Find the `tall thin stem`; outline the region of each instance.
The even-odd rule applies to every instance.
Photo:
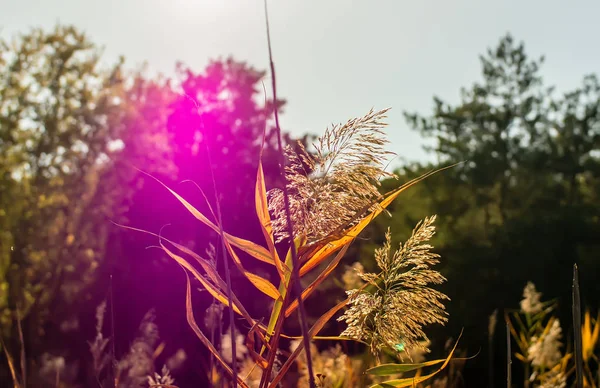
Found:
[[[224,240],[224,234],[222,216],[216,183],[211,156],[210,149],[208,142],[209,137],[206,136],[207,140],[205,143],[207,155],[207,159],[209,167],[216,205],[216,210],[218,222],[221,246],[221,256],[225,273],[226,280],[230,327],[230,328],[232,363],[233,381],[234,386],[238,386],[236,340],[234,322],[234,314],[232,294],[231,278]],[[202,118],[201,119],[201,124],[204,130]]]
[[[574,331],[574,354],[576,370],[576,388],[583,388],[583,365],[582,346],[581,315],[580,294],[578,274],[578,268],[576,264],[574,264],[573,271],[572,300],[572,308]]]
[[[506,330],[507,352],[507,388],[511,388],[512,386],[512,365],[511,344],[510,329],[509,324],[510,323],[506,322]]]
[[[272,54],[268,13],[267,0],[264,0],[264,6],[269,58],[272,86],[275,124],[277,135],[278,148],[280,160],[280,172],[283,183],[283,190],[284,204],[289,237],[292,261],[292,272],[291,281],[293,285],[294,296],[297,298],[300,318],[300,323],[307,362],[307,368],[309,376],[309,383],[311,388],[316,387],[314,378],[310,348],[310,341],[305,309],[301,297],[302,291],[300,282],[299,269],[300,264],[298,258],[294,238],[293,226],[292,221],[287,178],[285,172],[286,159],[282,144],[282,137],[278,114],[276,78],[275,67]]]

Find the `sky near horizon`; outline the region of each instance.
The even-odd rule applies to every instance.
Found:
[[[556,85],[559,92],[578,87],[585,74],[600,72],[600,1],[517,0],[389,1],[314,0],[278,1],[269,0],[268,4],[279,97],[289,101],[281,120],[283,129],[299,136],[307,132],[321,134],[327,126],[367,113],[370,108],[392,108],[388,114],[389,149],[405,160],[414,161],[434,160],[421,149],[424,143],[419,134],[409,129],[403,118],[403,111],[429,114],[433,106],[432,99],[434,95],[453,103],[459,102],[459,90],[480,79],[479,55],[495,45],[509,31],[516,40],[524,42],[528,54],[534,57],[545,55],[546,61],[542,73],[547,85]],[[173,76],[177,60],[200,72],[211,59],[231,57],[246,62],[260,70],[267,70],[268,64],[263,0],[0,0],[0,38],[9,39],[34,27],[52,28],[56,23],[73,24],[87,33],[91,40],[105,48],[104,60],[115,61],[119,55],[125,55],[128,67],[136,67],[147,61],[150,71]]]

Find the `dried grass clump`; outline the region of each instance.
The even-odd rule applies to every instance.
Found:
[[[299,142],[298,152],[288,145],[285,150],[289,163],[286,169],[286,174],[294,236],[305,236],[309,242],[321,240],[341,227],[351,226],[376,205],[376,199],[381,198],[378,189],[381,177],[397,177],[393,174],[384,171],[388,158],[394,154],[385,150],[385,146],[388,142],[382,130],[385,125],[382,121],[388,109],[375,112],[372,110],[363,117],[352,119],[345,123],[328,128],[315,145],[316,153],[311,156]],[[274,189],[269,192],[269,209],[273,216],[273,228],[277,243],[289,237],[286,219],[283,189]]]
[[[400,244],[399,249],[391,255],[391,233],[388,229],[383,247],[375,250],[375,258],[381,272],[377,274],[371,273],[358,274],[364,281],[372,285],[373,291],[366,289],[354,289],[347,292],[350,298],[350,308],[337,320],[346,322],[348,326],[341,335],[369,343],[373,354],[377,356],[380,351],[385,348],[396,350],[400,354],[405,351],[409,358],[412,350],[417,349],[427,352],[426,342],[428,338],[423,331],[423,326],[435,323],[444,324],[447,320],[445,308],[443,301],[449,299],[446,295],[430,287],[429,284],[442,284],[446,279],[438,272],[430,268],[439,262],[439,255],[431,252],[432,246],[427,243],[435,233],[434,216],[419,223],[413,231],[412,235],[404,245]]]

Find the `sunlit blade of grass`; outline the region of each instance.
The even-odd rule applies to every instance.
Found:
[[[328,256],[356,238],[361,231],[399,196],[402,192],[425,179],[436,173],[451,167],[449,166],[422,175],[404,184],[385,195],[383,200],[379,203],[377,207],[358,222],[357,224],[342,232],[342,236],[338,238],[327,239],[321,244],[317,245],[317,247],[303,253],[301,259],[304,263],[300,270],[300,276],[303,276],[311,270],[323,262]]]
[[[592,334],[591,321],[591,317],[588,309],[584,315],[584,321],[581,332],[582,332],[582,352],[584,361],[588,362],[587,361],[589,357],[589,351],[591,340]]]
[[[253,242],[236,237],[223,232],[224,241],[228,251],[238,268],[255,287],[273,299],[276,300],[281,297],[275,286],[267,280],[246,270],[243,266],[239,258],[231,246],[234,245],[243,251],[260,260],[274,265],[274,261],[269,251]],[[221,233],[217,225],[214,224],[192,205],[182,197],[159,180],[153,177],[158,182],[166,188],[185,206],[187,210],[199,220],[211,228],[218,233]]]
[[[289,289],[292,271],[287,271],[279,286],[279,291],[281,298],[275,301],[270,317],[265,336],[268,342],[275,333],[275,331],[278,321],[282,319],[281,313],[284,301],[285,300]],[[292,267],[292,257],[291,246],[286,255],[285,267]],[[298,249],[305,241],[303,237],[300,236],[295,239],[294,243]],[[264,345],[260,352],[261,356],[266,348]]]
[[[434,360],[437,361],[443,361],[442,366],[434,372],[424,376],[398,379],[391,380],[378,384],[373,385],[369,388],[384,388],[397,387],[395,388],[404,387],[409,387],[422,382],[430,379],[441,371],[447,366],[451,359],[455,351],[457,346],[460,339],[460,335],[459,337],[450,353],[446,359],[442,360]]]
[[[256,353],[255,349],[255,345],[254,336],[255,333],[262,337],[262,333],[258,330],[259,326],[258,323],[252,327],[249,331],[246,337],[246,346],[255,364],[263,369],[267,368],[267,361],[260,354]]]
[[[524,334],[527,330],[517,314],[514,314],[515,319],[521,328],[521,331],[517,332],[513,324],[508,315],[505,316],[507,326],[511,334],[517,343],[519,347],[522,352],[526,353],[529,346]]]
[[[117,226],[151,235],[157,237],[162,241],[165,241],[171,244],[181,251],[193,257],[202,267],[205,271],[208,277],[219,289],[206,288],[213,296],[213,292],[224,291],[226,290],[226,285],[224,280],[220,276],[216,270],[209,262],[193,251],[188,248],[165,237],[148,231],[114,223]],[[234,311],[244,317],[250,325],[255,325],[256,321],[250,316],[234,293],[232,296],[235,307]],[[227,306],[229,305],[224,293],[221,293],[225,299],[215,297],[217,300]],[[169,252],[165,251],[169,256],[173,258],[179,263],[183,265],[184,264],[172,256],[173,252],[169,250]],[[202,276],[194,269],[195,272],[191,271],[194,275],[194,277]],[[207,280],[203,278],[198,280],[202,282]],[[265,330],[264,326],[260,326],[263,331]],[[194,268],[190,264],[189,268]]]
[[[226,232],[224,232],[225,241],[238,248],[244,252],[258,260],[268,264],[275,265],[274,261],[269,251],[263,247],[253,242],[232,235]]]
[[[275,265],[270,252],[265,248],[253,242],[232,235],[224,231],[225,240],[255,258],[268,264]],[[177,193],[157,178],[141,170],[138,170],[155,180],[165,188],[197,219],[217,233],[220,233],[219,226],[211,221],[192,205]]]
[[[258,290],[262,292],[266,295],[275,300],[281,299],[281,294],[273,284],[266,279],[263,278],[246,270],[241,262],[238,255],[235,252],[229,241],[225,240],[225,244],[227,249],[238,269]]]
[[[388,376],[412,371],[426,367],[431,366],[437,365],[445,362],[445,359],[439,359],[420,363],[410,364],[393,364],[395,363],[382,364],[372,368],[368,369],[365,373],[376,376]]]
[[[339,303],[324,314],[316,321],[309,331],[309,338],[312,339],[320,332],[325,325],[334,315],[348,304],[349,300],[350,299],[346,299]],[[286,361],[281,368],[279,372],[270,384],[268,388],[275,388],[287,372],[295,360],[300,354],[304,347],[303,341],[299,343],[299,344]]]
[[[191,286],[189,277],[186,271],[186,317],[189,325],[200,340],[209,350],[221,365],[223,369],[229,376],[233,377],[233,372],[230,366],[228,365],[214,346],[202,332],[196,322],[194,317],[191,296]],[[242,388],[249,388],[242,379],[238,377],[237,382]]]
[[[279,274],[281,279],[283,279],[285,271],[290,271],[290,269],[286,266],[284,271],[284,266],[280,259],[275,246],[272,224],[269,212],[264,173],[262,167],[262,163],[259,159],[255,192],[255,200],[256,212],[260,222],[263,234],[267,243],[268,248]]]
[[[14,361],[9,352],[2,337],[0,335],[0,346],[3,350],[5,354],[11,375],[13,382],[13,387],[16,388],[20,388],[21,386],[18,379]]]
[[[516,353],[514,354],[517,359],[524,363],[529,363],[529,359],[528,361],[527,358],[523,355],[519,353]]]
[[[600,311],[593,325],[590,311],[588,309],[585,314],[583,327],[582,330],[582,348],[583,358],[586,363],[592,358],[598,341],[598,336],[600,333]]]
[[[349,247],[351,242],[345,245],[327,267],[302,293],[302,301],[308,298],[313,291],[326,279],[337,266],[347,251]],[[291,303],[286,309],[285,316],[288,317],[298,308],[298,300],[296,299],[291,302]]]
[[[289,291],[290,281],[292,273],[290,270],[284,273],[284,277],[281,281],[279,287],[279,292],[282,298],[275,300],[270,316],[268,325],[265,331],[265,343],[260,350],[259,357],[263,355],[268,343],[269,343],[273,337],[275,344],[270,346],[276,346],[278,340],[278,336],[282,336],[281,329],[284,317],[281,314],[285,300]],[[290,246],[286,255],[285,266],[289,268],[293,265],[292,260],[292,251]],[[306,241],[301,237],[297,237],[294,241],[296,248]],[[269,365],[269,361],[267,361],[267,370],[270,370]],[[275,332],[279,326],[279,333]]]
[[[184,259],[170,250],[161,242],[161,246],[166,253],[179,264],[184,268],[193,274],[194,276],[211,295],[217,300],[222,303],[226,306],[229,306],[229,301],[225,294],[221,290],[217,289],[214,285],[207,281],[198,271],[198,270],[191,265]],[[234,312],[243,315],[235,302],[233,305]]]

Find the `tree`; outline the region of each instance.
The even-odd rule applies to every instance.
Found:
[[[156,174],[156,176],[173,187],[196,207],[212,217],[203,195],[209,200],[212,208],[216,210],[212,176],[214,177],[222,211],[224,228],[229,233],[255,241],[263,241],[255,214],[254,188],[263,132],[266,128],[267,135],[263,152],[263,167],[269,185],[277,185],[279,177],[274,132],[270,121],[274,104],[264,96],[261,84],[267,73],[230,58],[225,60],[213,60],[201,71],[195,71],[179,63],[177,82],[173,82],[176,93],[168,108],[167,129],[173,154],[171,159],[177,167],[177,174]],[[124,320],[137,320],[133,315],[139,315],[151,307],[156,307],[158,316],[185,317],[184,303],[174,304],[174,300],[183,301],[181,283],[184,279],[181,269],[158,252],[145,250],[147,246],[156,244],[156,239],[128,231],[120,231],[113,245],[113,256],[128,259],[115,262],[114,279],[115,292],[134,295],[149,289],[147,285],[152,284],[153,298],[141,297],[135,308],[125,304],[118,306],[118,312]],[[146,185],[136,193],[126,214],[128,225],[155,232],[159,231],[169,238],[184,244],[203,256],[211,244],[219,250],[218,235],[202,225],[185,210],[169,192],[146,176]],[[161,323],[166,341],[173,344],[189,345],[189,333],[181,331],[179,320]],[[251,303],[254,290],[243,277],[234,277],[233,287]],[[196,310],[202,311],[212,302],[207,296]],[[217,256],[218,269],[222,270],[221,258]],[[285,143],[292,143],[290,136],[285,134]],[[279,100],[277,107],[281,109],[285,102]],[[256,304],[256,308],[261,311],[267,307]],[[265,265],[264,272],[272,270]]]
[[[0,324],[3,338],[16,339],[14,320],[18,314],[23,321],[27,353],[33,358],[39,355],[47,330],[56,331],[64,321],[77,315],[73,307],[85,303],[104,256],[112,219],[119,221],[136,186],[138,171],[123,167],[131,165],[146,166],[151,170],[169,168],[165,109],[171,98],[170,90],[159,81],[147,81],[139,74],[123,75],[122,61],[107,69],[100,66],[100,51],[84,34],[73,27],[59,25],[50,33],[37,28],[11,42],[0,41],[0,221],[1,229],[0,260]],[[11,351],[18,349],[16,340],[11,342]]]
[[[543,59],[530,59],[522,43],[517,44],[509,34],[481,58],[483,80],[461,90],[461,102],[454,106],[435,97],[432,115],[405,114],[410,127],[436,140],[430,151],[438,157],[439,164],[406,166],[398,172],[402,180],[410,179],[432,169],[456,163],[462,164],[430,178],[411,189],[404,197],[412,205],[393,204],[390,208],[392,215],[392,231],[406,232],[416,219],[431,214],[439,214],[438,235],[433,243],[444,260],[443,274],[452,280],[444,288],[453,301],[448,307],[452,319],[448,327],[453,335],[464,326],[466,335],[462,342],[474,353],[486,342],[488,317],[494,310],[516,306],[527,281],[534,281],[548,299],[557,297],[561,306],[561,322],[569,322],[571,269],[574,262],[586,268],[582,273],[582,293],[587,304],[596,307],[600,289],[592,275],[599,269],[597,256],[600,252],[594,236],[598,236],[600,209],[597,204],[599,188],[600,100],[598,79],[594,76],[585,76],[582,86],[561,96],[545,85],[540,74]],[[366,237],[379,235],[383,229],[379,221]],[[474,360],[467,363],[467,369],[485,367]],[[486,380],[476,381],[474,375],[467,385],[486,385]]]

